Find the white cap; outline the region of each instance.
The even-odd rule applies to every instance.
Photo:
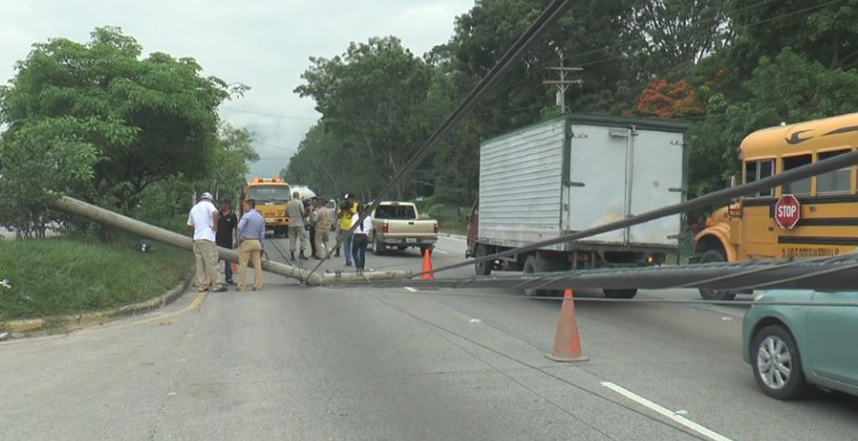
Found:
[[[202,200],[203,199],[213,200],[213,198],[212,194],[208,192],[204,192],[201,196]]]

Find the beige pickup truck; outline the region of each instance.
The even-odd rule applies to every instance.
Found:
[[[399,250],[404,250],[410,247],[419,248],[422,255],[437,242],[439,229],[437,220],[419,219],[418,211],[414,203],[402,202],[382,202],[371,215],[373,228],[369,239],[373,246],[373,250],[376,255],[382,254],[389,248],[395,248]]]

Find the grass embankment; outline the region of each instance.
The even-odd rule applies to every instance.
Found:
[[[0,321],[57,316],[101,310],[143,301],[159,296],[188,278],[193,269],[193,258],[191,252],[157,243],[153,243],[153,250],[145,253],[131,247],[136,241],[127,240],[123,243],[107,244],[100,242],[52,238],[41,240],[20,241],[12,240],[0,240],[0,280],[9,279],[12,289],[0,287]]]

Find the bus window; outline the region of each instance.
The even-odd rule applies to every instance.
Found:
[[[846,193],[850,191],[851,185],[851,167],[847,167],[817,176],[817,194],[832,193]],[[850,150],[841,150],[837,151],[823,152],[818,154],[818,161],[822,161],[843,154],[850,153]]]
[[[746,183],[749,183],[772,176],[774,167],[774,160],[762,160],[760,161],[749,161],[745,163],[745,171]],[[769,188],[769,190],[755,194],[755,197],[771,197],[773,190]]]
[[[811,183],[811,178],[806,178],[801,180],[786,184],[783,187],[783,194],[806,195],[810,195]],[[803,166],[812,164],[812,155],[808,154],[799,156],[785,157],[783,159],[783,170],[784,172]]]

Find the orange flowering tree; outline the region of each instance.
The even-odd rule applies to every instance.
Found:
[[[693,115],[701,115],[705,113],[705,108],[697,99],[693,86],[687,80],[682,79],[672,83],[663,78],[651,81],[638,98],[633,111],[637,115],[662,118],[670,118]]]

